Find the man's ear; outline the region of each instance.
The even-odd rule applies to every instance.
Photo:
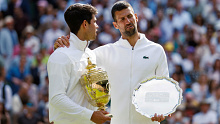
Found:
[[[117,22],[113,22],[113,25],[117,30],[118,28]]]
[[[138,22],[138,17],[136,13],[135,16],[136,22]]]
[[[82,26],[85,30],[87,28],[88,24],[88,23],[85,19],[82,24]]]

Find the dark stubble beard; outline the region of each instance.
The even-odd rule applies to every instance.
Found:
[[[129,36],[133,36],[137,31],[136,26],[135,25],[131,23],[132,24],[128,24],[131,25],[135,28],[128,31],[123,32],[124,35]],[[126,27],[127,27],[127,26],[126,25]]]

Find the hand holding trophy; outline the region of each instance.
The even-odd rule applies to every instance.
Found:
[[[96,107],[98,107],[98,110],[105,110],[107,107],[104,106],[109,102],[110,98],[109,84],[108,79],[107,72],[102,70],[103,69],[97,68],[96,69],[96,65],[91,62],[89,58],[88,59],[88,64],[86,67],[87,71],[81,76],[80,80],[79,80],[85,92],[89,102],[90,102],[90,104]],[[106,116],[113,117],[111,114],[107,114]]]

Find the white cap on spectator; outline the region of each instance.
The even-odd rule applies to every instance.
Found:
[[[34,30],[33,26],[29,25],[27,27],[26,25],[25,32],[28,33],[33,33],[34,31]]]
[[[14,20],[12,16],[8,15],[10,16],[6,16],[4,22],[5,20],[5,24],[13,22],[13,20]]]

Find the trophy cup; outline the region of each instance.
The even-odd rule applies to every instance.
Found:
[[[107,72],[102,70],[103,69],[97,68],[96,69],[96,65],[91,62],[89,58],[88,59],[88,64],[86,67],[87,71],[83,74],[79,80],[87,97],[87,98],[91,105],[98,107],[98,110],[105,110],[107,107],[104,106],[109,102],[110,98],[109,85],[108,79]],[[110,114],[105,115],[111,117],[113,116]]]

